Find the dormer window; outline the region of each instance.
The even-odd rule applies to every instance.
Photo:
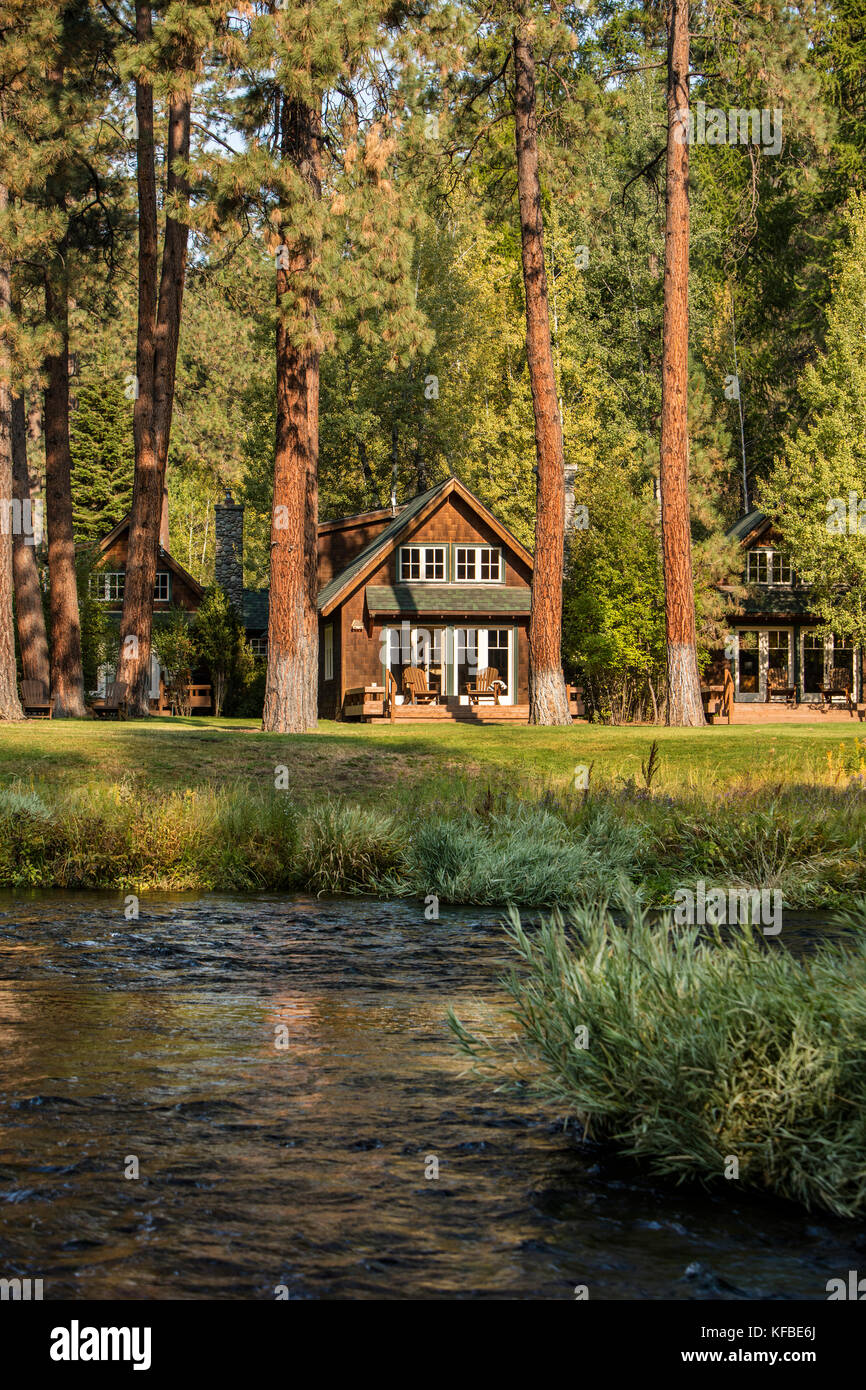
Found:
[[[441,582],[447,580],[445,556],[447,549],[443,546],[408,546],[401,549],[399,575],[400,581],[428,581]]]
[[[789,560],[776,550],[768,548],[750,550],[747,555],[746,582],[751,584],[768,585],[790,585],[792,581],[792,574]]]
[[[455,575],[457,581],[495,583],[501,582],[501,551],[497,548],[482,546],[461,546],[456,546]]]

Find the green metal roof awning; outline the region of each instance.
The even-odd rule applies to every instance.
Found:
[[[515,586],[464,586],[445,584],[402,584],[397,586],[371,585],[366,586],[366,600],[370,614],[419,614],[491,616],[497,617],[530,614],[531,589]]]

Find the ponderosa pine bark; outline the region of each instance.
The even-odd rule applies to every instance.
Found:
[[[50,687],[49,653],[40,582],[35,549],[22,531],[13,535],[12,565],[18,638],[23,679],[39,681],[47,691]],[[20,507],[22,516],[29,513],[32,517],[32,506],[26,444],[27,424],[23,396],[14,396],[12,402],[12,477],[13,497]]]
[[[561,661],[565,503],[563,441],[553,360],[543,239],[543,226],[538,161],[534,57],[524,26],[519,22],[512,37],[515,74],[515,120],[518,198],[521,227],[523,277],[525,290],[527,355],[534,413],[537,468],[535,543],[530,626],[530,723],[545,725],[570,724],[571,720]]]
[[[690,223],[688,118],[689,110],[689,0],[668,0],[667,19],[668,34],[666,207],[660,474],[661,522],[664,577],[668,687],[667,721],[670,725],[695,726],[704,724],[697,659],[689,500],[689,461],[687,409],[689,316],[688,297]]]
[[[315,249],[309,237],[297,236],[277,259],[276,284],[278,315],[276,338],[276,441],[271,545],[268,662],[262,729],[278,732],[301,732],[316,726],[318,686],[318,630],[317,583],[319,360],[317,319],[318,297],[311,281]],[[282,158],[293,164],[317,200],[321,197],[321,134],[319,113],[302,101],[281,96],[280,145]],[[301,322],[289,323],[285,303],[296,305]]]
[[[153,88],[139,79],[136,84],[138,210],[139,214],[138,309],[135,404],[134,409],[135,468],[122,618],[118,679],[126,681],[130,713],[139,716],[148,715],[154,592],[173,404],[188,243],[188,225],[166,216],[161,273],[157,292],[158,245]],[[185,93],[170,98],[166,160],[166,191],[168,196],[187,193],[187,182],[177,167],[188,160],[190,151],[191,97]],[[150,4],[136,6],[136,35],[145,44],[153,33]]]
[[[55,717],[84,717],[86,713],[83,685],[80,623],[76,579],[69,432],[69,357],[67,248],[62,246],[46,277],[46,319],[59,337],[58,350],[47,355],[45,361],[44,421],[46,472],[46,518],[50,596],[50,626],[51,630],[50,681]]]
[[[0,473],[0,720],[17,720],[23,717],[17,689],[14,632],[12,563],[13,535],[16,529],[20,530],[20,519],[16,527],[12,472],[12,392],[9,353],[5,341],[0,346]],[[0,324],[5,333],[6,322],[11,314],[11,272],[8,264],[2,263],[0,267]],[[0,184],[0,213],[5,212],[8,202],[6,186]]]

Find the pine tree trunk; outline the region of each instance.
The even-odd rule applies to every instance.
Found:
[[[310,238],[297,237],[276,269],[278,317],[276,341],[277,398],[276,442],[271,547],[268,664],[262,729],[278,732],[302,732],[317,725],[318,672],[317,543],[318,509],[317,471],[318,447],[319,350],[317,343],[317,296],[310,281],[315,248]],[[318,199],[321,195],[320,121],[317,112],[302,102],[282,97],[280,128],[282,158],[292,162]],[[296,304],[302,323],[288,323],[283,298]]]
[[[20,720],[23,716],[17,689],[14,632],[12,559],[14,533],[22,529],[21,524],[17,525],[13,501],[12,400],[9,355],[4,346],[0,375],[0,522],[0,650],[0,720]],[[4,263],[0,267],[0,322],[5,330],[6,322],[11,314],[11,277],[9,265]],[[0,212],[5,212],[8,203],[7,188],[0,183]]]
[[[16,534],[13,538],[12,560],[18,639],[23,679],[39,681],[47,691],[50,687],[49,653],[40,582],[35,549],[24,534]],[[13,495],[24,513],[26,504],[31,504],[26,438],[27,425],[23,397],[15,396],[12,402],[12,449]]]
[[[688,373],[689,175],[688,117],[689,94],[688,81],[689,62],[688,0],[667,0],[668,43],[666,209],[660,480],[668,684],[667,721],[670,725],[695,726],[704,724],[697,659],[690,527],[687,398]]]
[[[530,644],[530,723],[548,725],[572,723],[561,663],[564,539],[564,473],[563,444],[553,360],[543,242],[543,228],[538,163],[534,57],[521,23],[512,35],[515,70],[515,119],[518,197],[520,214],[527,331],[527,354],[534,411],[537,471],[535,550],[531,597]]]
[[[47,355],[45,362],[44,420],[46,468],[46,516],[50,594],[51,651],[50,656],[51,689],[55,717],[85,717],[80,624],[76,581],[69,431],[68,283],[65,262],[66,248],[62,247],[46,279],[46,319],[60,336],[60,351]]]
[[[133,418],[135,465],[117,677],[126,683],[129,713],[142,717],[150,711],[148,698],[153,604],[162,495],[159,478],[154,407],[157,292],[158,234],[155,162],[153,89],[146,82],[136,81],[138,233],[138,306],[135,396]],[[151,5],[136,3],[136,31],[139,44],[146,44],[152,33]]]
[[[167,215],[158,296],[157,291],[158,240],[152,88],[138,83],[136,97],[138,140],[139,251],[138,392],[135,409],[136,463],[121,633],[126,639],[118,675],[129,684],[130,712],[140,716],[148,715],[154,593],[175,388],[177,360],[188,251],[188,224]],[[166,195],[188,194],[188,182],[177,166],[189,160],[191,108],[190,96],[180,95],[169,100]],[[137,36],[145,42],[151,29],[150,6],[137,6]]]

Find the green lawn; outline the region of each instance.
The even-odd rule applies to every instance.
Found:
[[[491,779],[498,786],[529,789],[542,785],[565,789],[573,784],[576,765],[592,765],[592,787],[611,789],[630,776],[641,782],[641,766],[656,738],[661,760],[655,791],[713,793],[733,785],[743,788],[832,782],[844,759],[846,776],[858,768],[860,745],[866,761],[866,739],[859,723],[712,727],[699,730],[581,725],[563,729],[499,726],[391,727],[322,722],[316,734],[293,736],[264,735],[253,721],[194,718],[124,722],[56,721],[0,726],[0,785],[14,781],[67,788],[92,784],[130,783],[155,790],[173,790],[231,783],[257,788],[273,783],[275,765],[288,766],[291,787],[305,800],[329,791],[376,803],[393,793],[401,801],[410,785],[433,780]],[[828,769],[828,752],[835,770]]]
[[[0,886],[18,887],[312,890],[317,892],[434,893],[445,902],[564,904],[589,891],[618,900],[625,880],[648,902],[667,903],[676,885],[699,881],[778,889],[792,908],[846,904],[866,889],[862,849],[866,836],[866,744],[856,724],[709,727],[698,731],[581,725],[558,730],[503,726],[358,726],[324,722],[313,735],[264,735],[252,722],[202,719],[108,723],[61,721],[0,727]],[[656,739],[659,767],[649,789],[642,770]],[[575,779],[576,768],[591,768],[589,789]]]

